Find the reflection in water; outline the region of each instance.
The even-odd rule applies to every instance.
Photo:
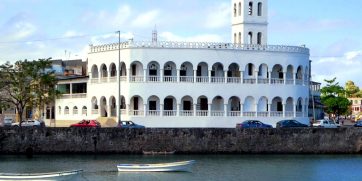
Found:
[[[362,168],[362,156],[358,155],[168,155],[164,156],[160,155],[155,156],[135,155],[36,155],[30,159],[25,156],[0,156],[0,172],[35,173],[82,169],[85,171],[78,176],[76,180],[84,181],[119,180],[149,180],[147,181],[166,180],[176,181],[183,180],[209,181],[218,180],[242,180],[249,181],[269,180],[273,181],[288,180],[298,181],[307,180],[361,180],[362,174],[359,169]],[[116,165],[122,163],[156,163],[182,161],[183,160],[196,160],[191,172],[141,172],[137,173],[117,172]]]

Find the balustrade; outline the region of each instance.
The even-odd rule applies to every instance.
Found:
[[[181,110],[180,112],[180,116],[184,116],[189,117],[194,116],[194,112],[191,110]]]
[[[196,112],[196,116],[198,116],[203,117],[208,116],[208,111],[206,110],[197,110]]]
[[[211,116],[214,117],[220,117],[224,116],[224,111],[211,111]]]

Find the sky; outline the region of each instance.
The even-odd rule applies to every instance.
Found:
[[[132,38],[136,41],[151,41],[152,31],[156,26],[159,41],[185,41],[208,42],[231,42],[231,0],[93,0],[0,0],[0,64],[25,59],[32,60],[42,58],[65,59],[86,58],[90,43],[95,45],[118,42],[116,31],[121,31],[122,42]],[[362,86],[362,81],[360,74],[362,67],[362,13],[360,9],[362,1],[358,0],[305,0],[301,1],[287,0],[269,0],[268,5],[269,13],[268,44],[279,45],[305,45],[310,49],[312,64],[312,80],[321,82],[325,79],[331,79],[337,76],[337,80],[343,87],[347,80],[353,80],[357,86]]]

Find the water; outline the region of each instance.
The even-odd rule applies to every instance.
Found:
[[[358,155],[175,155],[159,156],[137,155],[38,155],[31,158],[20,156],[0,156],[0,172],[17,172],[22,173],[27,172],[48,172],[79,169],[85,170],[76,180],[83,181],[96,181],[101,180],[114,181],[141,180],[152,181],[161,180],[184,181],[190,180],[201,181],[222,181],[227,180],[260,181],[264,180],[273,181],[295,181],[314,180],[319,181],[344,180],[349,181],[358,180],[362,180],[362,156]],[[151,163],[181,161],[182,160],[196,160],[196,164],[192,168],[192,172],[175,172],[129,173],[117,172],[116,165],[120,163]]]

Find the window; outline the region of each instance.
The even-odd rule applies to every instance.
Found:
[[[78,109],[75,105],[73,108],[73,115],[79,114],[78,113]]]
[[[136,76],[136,67],[138,67],[134,64],[130,67],[132,67],[132,76]]]
[[[234,5],[234,17],[236,17],[237,13],[237,8],[235,3]]]
[[[57,89],[60,93],[61,94],[70,94],[70,84],[59,84],[58,86],[57,84]]]
[[[157,76],[157,66],[155,64],[151,64],[149,67],[149,75],[152,76]]]
[[[67,105],[64,110],[64,114],[67,115],[69,114],[69,107]]]
[[[234,33],[234,44],[238,43],[237,42],[237,35],[238,34]]]
[[[258,4],[258,16],[262,16],[262,4],[260,1]]]
[[[238,15],[241,16],[241,3],[239,1],[238,11]]]
[[[248,66],[248,75],[251,76],[253,75],[253,65],[249,63]]]
[[[248,35],[248,40],[249,44],[252,44],[253,33],[251,32],[249,32]]]
[[[239,36],[238,43],[241,44],[241,32],[239,32]]]
[[[260,45],[261,45],[262,34],[260,31],[257,35],[257,44]]]
[[[252,16],[253,12],[253,2],[249,2],[248,15]]]
[[[75,83],[73,84],[72,85],[72,93],[74,94],[78,94],[87,93],[87,83]]]
[[[156,104],[157,106],[156,101],[149,101],[149,110],[157,110],[157,107]]]

